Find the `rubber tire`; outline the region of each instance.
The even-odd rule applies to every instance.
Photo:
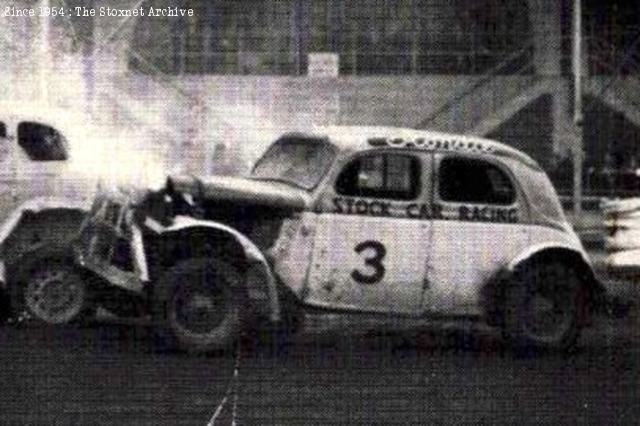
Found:
[[[32,252],[27,253],[23,258],[17,271],[18,277],[12,284],[11,298],[13,315],[19,315],[23,310],[27,310],[34,321],[38,324],[52,326],[63,326],[69,324],[85,324],[95,319],[96,309],[91,300],[90,293],[90,286],[87,282],[87,277],[75,263],[72,255],[65,248],[51,247],[44,247]],[[39,317],[26,306],[24,295],[24,291],[31,277],[38,268],[46,262],[60,263],[65,268],[72,269],[84,286],[84,298],[83,305],[76,316],[64,323],[51,323]]]
[[[23,269],[23,273],[19,279],[18,286],[15,290],[17,294],[18,302],[15,304],[20,308],[20,312],[25,308],[29,314],[31,319],[40,324],[51,326],[62,326],[70,324],[86,324],[95,318],[96,309],[90,301],[89,291],[89,286],[87,285],[86,278],[80,269],[73,265],[69,264],[70,260],[68,258],[55,256],[48,256],[40,259],[34,259]],[[40,317],[27,306],[24,292],[28,285],[28,283],[32,276],[45,262],[49,262],[58,264],[67,269],[77,277],[78,281],[82,283],[84,296],[81,307],[75,316],[64,322],[50,322]]]
[[[557,262],[522,265],[516,274],[514,281],[510,283],[505,294],[505,322],[503,332],[505,337],[516,352],[528,351],[553,350],[569,351],[574,349],[581,331],[581,316],[584,311],[584,296],[581,284],[574,270]],[[567,292],[565,296],[571,303],[565,330],[552,338],[542,339],[532,334],[527,325],[527,302],[537,289],[544,283],[552,283],[553,290],[563,290]]]
[[[244,328],[243,315],[242,279],[239,273],[227,263],[218,259],[196,258],[181,261],[166,271],[160,279],[152,292],[151,309],[153,324],[153,332],[157,349],[181,350],[192,353],[217,353],[230,351],[234,348]],[[210,332],[208,336],[195,336],[177,324],[175,318],[173,298],[178,291],[189,291],[189,288],[200,289],[203,284],[208,286],[215,285],[204,276],[207,272],[217,282],[222,282],[221,288],[224,293],[225,314],[220,324]]]

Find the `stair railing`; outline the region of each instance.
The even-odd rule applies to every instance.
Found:
[[[600,38],[592,37],[588,40],[589,44],[588,61],[589,59],[590,80],[598,80],[596,87],[599,95],[604,95],[606,92],[615,87],[616,83],[622,83],[624,90],[616,90],[615,94],[636,107],[640,107],[640,33],[634,40],[624,51],[619,51],[610,43]],[[602,75],[605,79],[600,79]],[[604,74],[600,73],[604,70]]]
[[[448,130],[462,131],[467,130],[492,113],[496,111],[527,88],[532,87],[535,81],[534,66],[532,55],[534,42],[530,42],[478,78],[474,82],[455,93],[442,105],[418,124],[417,128],[442,127],[443,123]]]

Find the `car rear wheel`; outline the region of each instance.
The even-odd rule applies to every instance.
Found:
[[[524,265],[518,272],[514,281],[506,292],[505,335],[517,349],[529,348],[540,349],[560,349],[567,350],[574,347],[580,334],[580,317],[583,309],[584,299],[580,281],[573,270],[559,263],[542,263],[534,265]]]
[[[205,353],[228,350],[233,348],[242,330],[242,296],[240,276],[231,266],[221,260],[200,258],[181,261],[166,272],[154,290],[152,308],[155,336],[163,348],[167,347],[199,353]]]
[[[40,322],[51,325],[59,325],[71,323],[85,317],[91,309],[88,299],[88,291],[83,276],[74,265],[70,265],[68,260],[61,258],[46,258],[34,262],[27,270],[20,281],[19,293],[21,294],[22,304],[32,318]]]

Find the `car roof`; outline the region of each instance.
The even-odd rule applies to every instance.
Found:
[[[409,128],[377,126],[324,126],[315,128],[308,132],[296,133],[291,135],[313,138],[327,139],[341,151],[354,152],[379,148],[408,148],[434,152],[458,152],[511,158],[536,169],[541,169],[536,161],[523,152],[502,143],[489,139],[473,136],[448,133],[429,130],[421,130]]]
[[[66,108],[51,106],[44,104],[24,102],[6,101],[2,101],[0,104],[0,116],[7,116],[17,118],[21,120],[42,121],[46,121],[50,122],[54,125],[64,121],[75,114],[78,115],[78,113]]]
[[[0,121],[8,120],[14,122],[36,122],[49,125],[63,133],[67,138],[76,136],[77,137],[79,133],[83,135],[92,132],[86,127],[93,127],[86,114],[79,110],[46,105],[42,104],[25,102],[6,101],[0,103]]]

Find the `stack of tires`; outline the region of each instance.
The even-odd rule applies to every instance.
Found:
[[[604,215],[604,223],[606,231],[605,248],[607,254],[605,262],[609,271],[614,272],[630,272],[640,274],[640,198],[630,198],[628,199],[604,201],[602,204],[602,208]]]

